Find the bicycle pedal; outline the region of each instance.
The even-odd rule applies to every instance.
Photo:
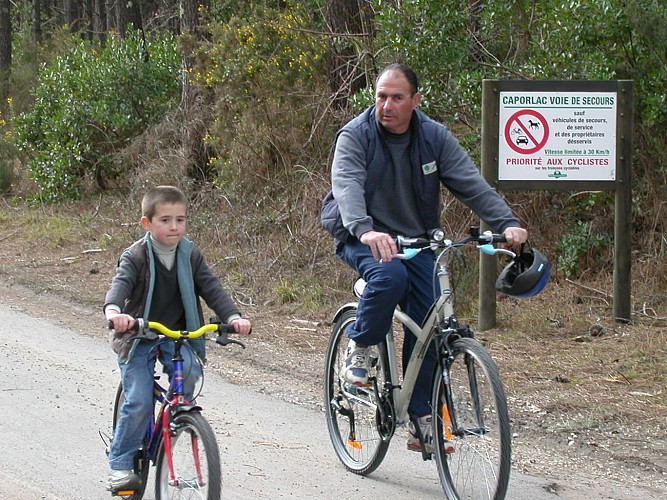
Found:
[[[108,483],[107,490],[110,491],[112,496],[131,496],[139,492],[142,486],[142,480],[136,475],[132,475],[135,477],[132,477],[127,480],[115,485],[111,483]]]
[[[123,497],[132,496],[136,494],[137,494],[137,490],[115,490],[117,491],[112,491],[112,496],[118,496]]]

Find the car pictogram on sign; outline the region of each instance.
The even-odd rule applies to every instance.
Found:
[[[529,143],[528,138],[525,136],[519,136],[518,138],[517,136],[516,143],[518,145],[523,144],[528,145]]]

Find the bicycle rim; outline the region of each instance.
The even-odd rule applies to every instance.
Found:
[[[202,415],[196,412],[180,413],[173,417],[171,426],[172,430],[171,445],[175,476],[175,481],[171,480],[164,445],[161,446],[156,466],[156,479],[155,492],[156,500],[219,500],[221,496],[221,474],[218,448],[214,432]]]
[[[504,499],[509,482],[511,453],[511,435],[505,394],[496,365],[479,343],[472,339],[458,339],[451,345],[454,358],[448,366],[444,375],[438,374],[435,381],[432,401],[436,402],[433,414],[436,463],[442,485],[448,499]],[[449,376],[450,396],[445,382]]]
[[[121,495],[117,498],[124,500],[141,500],[144,494],[148,479],[150,463],[148,459],[143,456],[136,456],[134,471],[141,479],[141,487],[131,495]],[[121,384],[119,384],[115,398],[113,413],[112,437],[115,432],[116,427],[120,417],[120,409],[125,399],[123,389]],[[147,441],[144,439],[143,448],[145,450],[147,446]]]
[[[372,387],[358,388],[343,382],[340,377],[345,359],[348,340],[345,329],[355,321],[355,310],[344,312],[334,326],[327,350],[325,363],[324,392],[327,425],[334,450],[346,469],[360,475],[370,474],[379,466],[387,452],[390,436],[383,437],[378,425],[378,405]],[[385,378],[380,362],[374,370],[379,389],[383,387]]]

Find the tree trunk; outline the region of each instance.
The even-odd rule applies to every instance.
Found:
[[[125,0],[116,0],[116,25],[119,33],[122,38],[125,38],[127,30],[128,23],[130,22],[129,13],[126,2]]]
[[[83,5],[81,18],[82,26],[85,31],[85,38],[88,40],[92,40],[94,36],[93,27],[93,13],[94,9],[93,4],[93,0],[84,0]]]
[[[11,4],[11,0],[0,0],[0,111],[5,117],[8,106],[7,100],[9,96],[9,81],[11,69],[12,57],[12,43]]]
[[[78,3],[74,0],[64,0],[64,16],[65,22],[69,28],[71,32],[76,32],[79,28],[78,7]]]
[[[127,1],[128,17],[129,22],[135,30],[143,30],[142,10],[139,2],[135,0],[131,2]]]
[[[41,43],[42,39],[42,17],[41,0],[32,0],[32,26],[33,40],[35,44]]]
[[[198,41],[203,39],[204,35],[200,27],[198,9],[208,11],[208,1],[196,0],[180,0],[180,22],[183,54],[182,61],[182,90],[181,109],[183,121],[181,143],[184,156],[189,165],[189,176],[196,179],[205,179],[207,175],[208,153],[204,138],[206,131],[206,120],[203,115],[212,107],[205,103],[209,100],[199,89],[191,84],[190,79],[195,63],[194,50]]]
[[[116,3],[116,0],[102,0],[105,2],[106,22],[106,32],[116,31],[117,29]]]
[[[348,98],[368,85],[368,72],[366,68],[370,63],[373,52],[370,48],[372,43],[373,28],[372,23],[372,9],[370,3],[366,0],[328,0],[325,12],[325,19],[330,31],[329,77],[335,105],[339,110],[347,107]]]
[[[107,25],[106,4],[104,0],[94,0],[92,18],[93,33],[102,43],[106,36]]]
[[[470,33],[472,44],[472,57],[476,60],[481,62],[484,58],[483,48],[480,39],[480,18],[484,5],[484,0],[469,0],[470,22]]]

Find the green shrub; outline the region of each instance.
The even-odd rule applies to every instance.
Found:
[[[150,125],[160,120],[169,106],[180,94],[179,68],[180,58],[175,39],[167,34],[156,35],[144,41],[138,33],[132,33],[126,38],[108,37],[105,47],[100,49],[88,41],[77,41],[65,56],[58,57],[41,69],[34,93],[35,102],[31,111],[17,118],[17,142],[21,150],[28,156],[31,175],[39,187],[42,201],[79,198],[85,180],[91,180],[104,189],[108,180],[116,178],[123,168],[113,163],[112,155]]]
[[[593,233],[591,229],[591,224],[580,221],[577,221],[570,229],[556,246],[556,250],[558,254],[558,269],[568,277],[576,275],[581,271],[582,263],[589,257],[601,249],[607,247],[611,241],[611,237],[605,234]]]

